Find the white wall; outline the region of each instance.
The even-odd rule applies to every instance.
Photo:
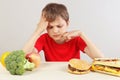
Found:
[[[95,43],[98,48],[104,53],[106,57],[119,57],[120,51],[120,35],[119,37],[120,31],[120,4],[120,0],[0,0],[0,54],[6,51],[10,51],[14,50],[21,49],[28,39],[32,33],[35,29],[38,21],[39,21],[42,8],[48,3],[51,2],[57,2],[65,4],[67,6],[70,16],[70,25],[69,30],[78,29],[82,31],[91,39],[93,43]],[[82,58],[87,59],[89,59],[90,58],[82,54]]]

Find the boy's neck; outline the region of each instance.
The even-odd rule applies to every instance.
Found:
[[[57,44],[61,44],[65,43],[65,39],[62,38],[62,39],[55,41]]]

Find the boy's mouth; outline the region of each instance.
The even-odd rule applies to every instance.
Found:
[[[60,35],[53,35],[53,37],[60,37]]]

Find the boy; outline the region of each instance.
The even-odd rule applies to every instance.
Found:
[[[43,8],[40,23],[39,21],[38,26],[37,28],[26,45],[24,46],[23,50],[27,53],[39,53],[42,49],[44,52],[45,56],[45,60],[48,61],[68,61],[72,58],[79,58],[80,60],[80,51],[84,52],[85,53],[90,57],[93,59],[94,58],[99,57],[103,57],[103,56],[100,52],[90,40],[86,37],[84,33],[83,33],[78,30],[73,31],[69,32],[67,32],[67,29],[69,25],[69,15],[67,9],[63,4],[53,3],[49,3]],[[44,31],[47,30],[47,33],[42,34],[43,30]]]

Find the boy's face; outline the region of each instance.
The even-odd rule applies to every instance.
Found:
[[[63,40],[62,37],[63,34],[65,33],[68,26],[68,22],[67,22],[63,19],[61,17],[57,17],[55,21],[49,23],[47,29],[47,31],[50,37],[57,42],[61,42],[59,41]]]

